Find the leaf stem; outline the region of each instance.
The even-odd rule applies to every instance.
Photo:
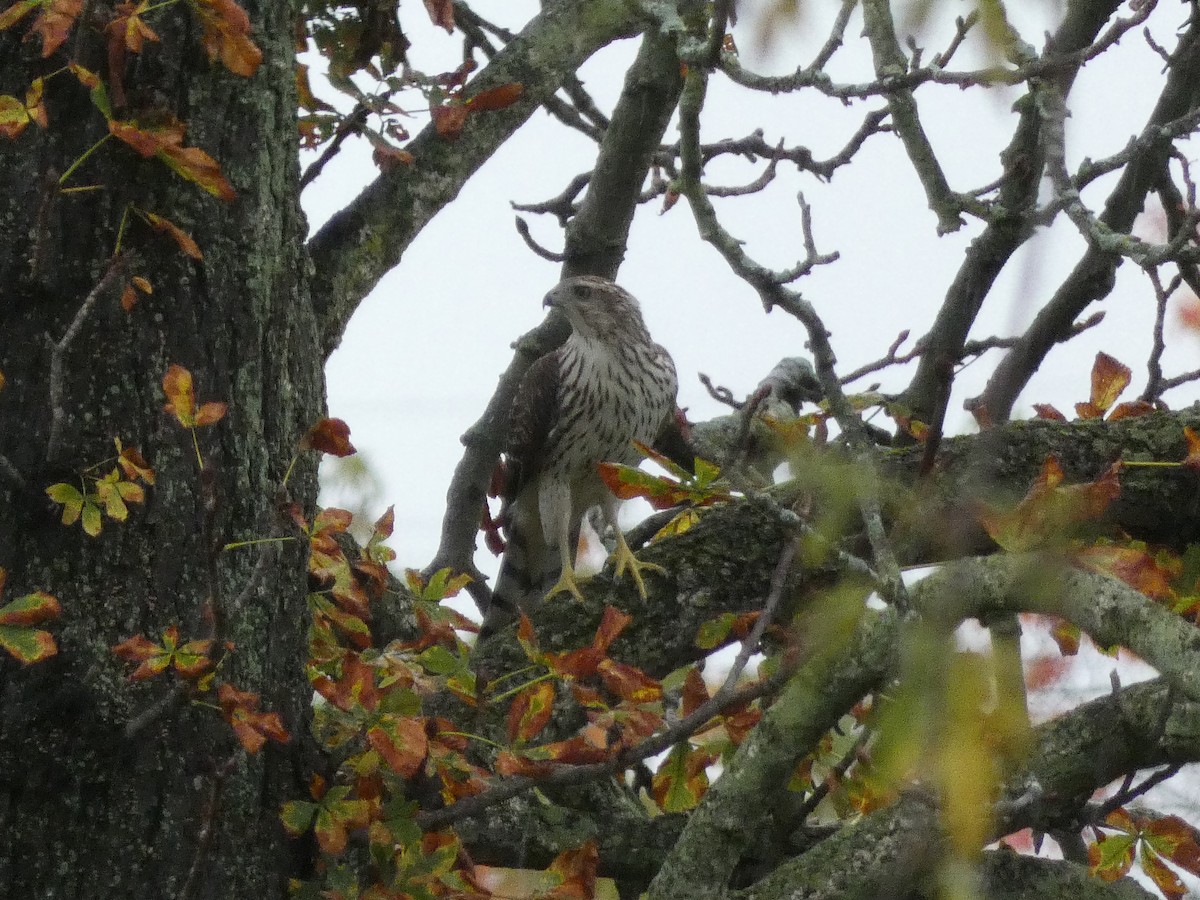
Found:
[[[227,543],[222,547],[222,551],[227,551],[260,544],[288,542],[296,540],[295,536],[284,536],[280,537],[252,539]]]
[[[63,174],[58,181],[59,186],[63,185],[76,170],[101,146],[112,137],[112,133],[106,134],[80,156]]]

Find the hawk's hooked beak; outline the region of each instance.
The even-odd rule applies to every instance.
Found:
[[[557,308],[559,305],[557,299],[553,293],[548,293],[543,300],[543,306],[547,308]]]

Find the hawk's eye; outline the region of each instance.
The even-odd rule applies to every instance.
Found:
[[[572,289],[575,296],[580,299],[585,299],[588,295],[588,290],[586,286],[581,284],[575,284]]]

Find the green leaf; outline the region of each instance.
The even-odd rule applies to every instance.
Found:
[[[418,661],[430,673],[440,675],[449,675],[457,672],[464,667],[463,661],[445,648],[439,645],[428,648],[418,655]]]
[[[46,488],[46,493],[52,501],[63,505],[62,524],[71,525],[79,518],[82,511],[84,498],[80,491],[72,485],[67,483],[58,483]]]
[[[102,525],[100,509],[93,503],[89,501],[84,504],[82,512],[82,523],[85,533],[92,537],[96,537],[101,531]]]
[[[733,613],[727,612],[702,624],[698,630],[695,642],[696,646],[702,649],[709,650],[716,648],[726,640],[737,617]]]
[[[291,801],[284,804],[281,811],[280,818],[285,829],[292,837],[298,837],[309,829],[318,809],[317,804],[304,801]]]

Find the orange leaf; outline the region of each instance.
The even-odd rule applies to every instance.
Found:
[[[428,752],[428,741],[426,731],[426,720],[422,717],[412,717],[385,715],[367,733],[367,741],[383,758],[391,769],[404,778],[411,778],[419,772]]]
[[[652,702],[662,698],[663,693],[661,684],[635,667],[606,658],[598,664],[598,673],[606,688],[623,700],[639,703]]]
[[[168,402],[163,409],[175,417],[185,428],[195,426],[195,397],[191,372],[181,366],[172,364],[163,378],[162,386]]]
[[[552,862],[547,871],[561,878],[560,884],[544,896],[549,900],[587,900],[595,896],[595,887],[598,865],[598,845],[594,839],[590,839],[579,847],[562,853]]]
[[[38,7],[38,0],[19,0],[0,13],[0,31],[6,30],[15,24],[30,12]]]
[[[123,311],[127,313],[131,312],[137,301],[137,295],[132,285],[126,285],[122,293],[120,300],[120,305]]]
[[[436,107],[430,110],[431,118],[437,133],[442,137],[448,140],[457,139],[465,124],[469,109],[460,103]]]
[[[516,102],[525,90],[522,83],[508,83],[482,92],[468,99],[465,104],[474,112],[497,110],[507,108]]]
[[[228,69],[236,74],[248,77],[254,74],[262,61],[262,52],[249,38],[250,22],[245,10],[233,0],[194,0],[192,7],[199,16],[203,28],[202,43],[211,61],[219,58]]]
[[[196,260],[200,260],[204,257],[197,244],[189,235],[168,219],[153,213],[145,213],[146,220],[155,230],[165,234],[175,241],[180,250],[188,256]]]
[[[255,754],[261,749],[268,738],[282,744],[291,739],[278,713],[264,713],[257,710],[261,700],[257,694],[240,691],[227,683],[221,685],[218,692],[220,706],[239,741],[249,754]]]
[[[223,418],[227,411],[228,407],[228,403],[213,401],[202,404],[199,408],[196,415],[196,426],[203,426],[213,424]]]
[[[687,717],[710,698],[707,686],[699,671],[693,667],[688,672],[682,690],[682,716]]]
[[[1112,407],[1118,397],[1131,382],[1131,369],[1103,352],[1099,352],[1096,356],[1091,373],[1091,390],[1090,403],[1102,415]]]
[[[1039,419],[1058,421],[1067,421],[1066,416],[1059,411],[1052,405],[1035,403],[1033,406]]]
[[[1189,426],[1185,426],[1184,432],[1187,443],[1187,453],[1185,458],[1182,462],[1183,467],[1195,470],[1200,470],[1200,435]]]
[[[1116,405],[1105,420],[1110,422],[1147,415],[1155,411],[1154,405],[1145,401],[1138,400],[1123,402]]]
[[[43,41],[42,57],[46,58],[53,54],[66,40],[83,8],[83,0],[51,0],[43,6],[41,13],[31,26],[30,31],[40,35]]]
[[[1143,550],[1132,547],[1120,547],[1109,545],[1085,547],[1076,554],[1075,559],[1092,570],[1112,575],[1152,599],[1163,600],[1174,598],[1174,593],[1171,584],[1175,574],[1163,566],[1151,555]]]
[[[605,609],[601,622],[594,637],[592,646],[601,653],[605,653],[619,634],[632,620],[632,616],[624,613],[609,604]]]

